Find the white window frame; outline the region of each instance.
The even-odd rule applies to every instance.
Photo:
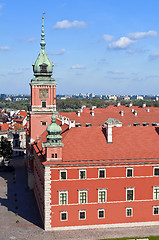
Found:
[[[87,204],[88,200],[88,196],[87,192],[89,191],[85,190],[79,190],[79,204]],[[83,194],[81,193],[86,193],[86,202],[85,203],[81,203],[80,200],[80,194]]]
[[[153,200],[159,200],[159,190],[159,186],[153,186]],[[158,190],[157,193],[157,199],[156,196],[155,190]]]
[[[153,215],[159,215],[159,206],[153,206]],[[158,208],[158,214],[154,214],[154,209],[157,208]]]
[[[105,217],[105,209],[98,209],[98,219],[104,219]],[[99,212],[102,211],[104,212],[104,216],[103,217],[99,217]]]
[[[68,221],[68,212],[67,211],[64,211],[60,212],[60,221]],[[62,218],[62,214],[66,214],[66,219],[63,220]]]
[[[102,168],[98,169],[98,178],[101,179],[105,179],[106,178],[106,169],[105,168]],[[104,177],[100,177],[100,171],[104,171],[104,175],[105,175]]]
[[[68,203],[68,191],[66,190],[64,191],[59,191],[59,205],[67,205]],[[66,203],[64,204],[60,203],[60,195],[62,194],[66,194]]]
[[[159,165],[158,167],[154,167],[153,170],[153,176],[159,176],[159,175],[155,175],[155,169],[159,169]]]
[[[126,217],[132,217],[133,215],[133,208],[131,207],[126,207]],[[131,216],[128,215],[127,210],[131,210]]]
[[[67,170],[60,170],[60,180],[63,180],[61,181],[66,180],[67,180],[67,174]],[[66,174],[66,179],[62,179],[61,174],[63,172],[65,172]]]
[[[79,220],[86,220],[86,210],[79,210]],[[85,218],[80,218],[80,214],[81,212],[85,212]]]
[[[126,167],[126,177],[129,178],[133,177],[133,168],[132,167],[128,167],[127,169]],[[128,170],[132,170],[132,176],[128,176]]]
[[[131,188],[126,188],[126,201],[134,201],[135,197],[135,188],[133,187],[129,187]],[[133,190],[133,199],[132,200],[128,200],[127,195],[129,190]]]
[[[82,180],[86,179],[86,169],[80,169],[79,172],[79,179]],[[80,174],[83,170],[85,173],[85,178],[81,178]]]
[[[107,189],[98,189],[98,203],[103,203],[107,202]],[[103,202],[101,202],[99,198],[100,192],[105,192],[105,201]]]

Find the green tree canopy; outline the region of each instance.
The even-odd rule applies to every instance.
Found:
[[[10,141],[8,141],[8,139],[4,137],[2,137],[0,143],[0,156],[4,158],[2,159],[5,160],[9,158],[11,156],[12,152],[12,147]]]

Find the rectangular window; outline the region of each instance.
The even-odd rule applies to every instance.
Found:
[[[64,211],[60,213],[60,217],[61,221],[67,221],[67,211]]]
[[[81,220],[85,220],[86,218],[86,211],[84,210],[80,210],[79,213],[79,219]]]
[[[126,171],[126,177],[133,177],[133,168],[127,168]]]
[[[47,123],[46,121],[42,121],[41,124],[41,125],[45,125],[46,127]]]
[[[52,158],[54,158],[54,154],[52,154]]]
[[[55,153],[55,158],[57,158],[57,153]]]
[[[159,215],[159,206],[153,206],[153,215]]]
[[[62,191],[60,192],[59,193],[59,205],[66,205],[68,201],[67,198],[68,200],[68,192],[66,191]]]
[[[42,101],[42,107],[45,108],[46,106],[46,101]]]
[[[86,179],[86,170],[79,170],[79,179]]]
[[[85,190],[80,190],[79,193],[79,202],[80,204],[84,204],[87,203],[87,191]]]
[[[133,214],[132,215],[133,211],[132,213],[132,208],[126,208],[126,217],[131,217]]]
[[[66,180],[67,178],[67,170],[60,170],[60,180]]]
[[[105,210],[103,209],[98,209],[98,217],[99,219],[104,218],[105,218]]]
[[[98,190],[98,203],[105,203],[106,201],[106,189],[102,189]]]
[[[158,187],[153,187],[153,199],[155,200],[159,200],[159,187],[157,186]]]
[[[98,174],[99,178],[105,178],[106,176],[106,170],[104,169],[99,169],[98,172],[99,170]]]
[[[159,167],[154,167],[154,176],[159,176]]]
[[[126,200],[129,201],[133,201],[134,199],[134,188],[127,188],[126,191]]]

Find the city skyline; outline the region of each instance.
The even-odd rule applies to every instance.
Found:
[[[151,2],[147,0],[123,1],[112,0],[112,1],[97,0],[77,1],[72,0],[53,2],[49,0],[45,1],[45,6],[41,0],[38,3],[29,1],[23,3],[18,0],[11,2],[7,0],[0,2],[0,12],[1,24],[0,28],[1,34],[0,52],[1,56],[0,60],[1,68],[0,76],[1,92],[11,94],[18,93],[27,95],[30,91],[28,84],[33,76],[32,63],[34,63],[40,51],[41,25],[42,12],[45,11],[45,31],[46,51],[50,59],[54,64],[53,76],[58,84],[57,89],[57,94],[72,94],[76,92],[94,92],[100,94],[158,94],[157,86],[159,78],[159,45],[158,12],[159,2],[155,0]]]

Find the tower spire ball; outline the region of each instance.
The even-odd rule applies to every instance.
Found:
[[[43,11],[42,19],[44,19],[44,16],[45,12]]]

